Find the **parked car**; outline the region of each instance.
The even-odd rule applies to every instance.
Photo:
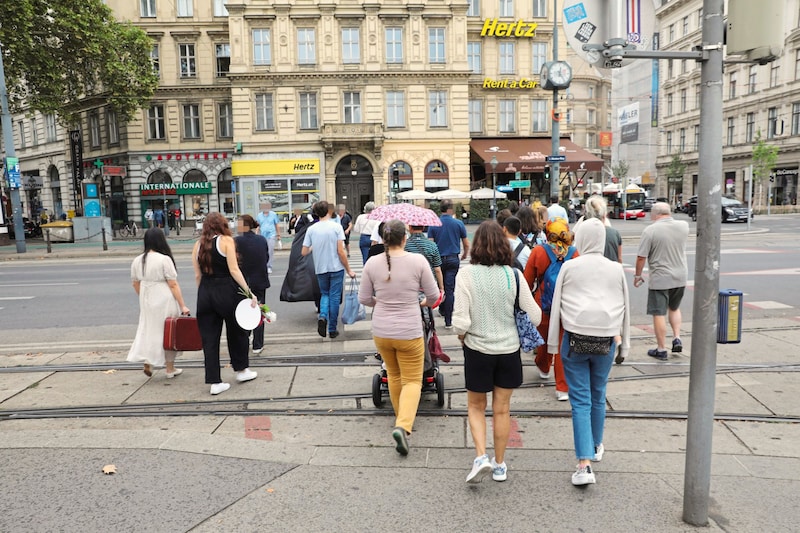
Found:
[[[721,222],[734,222],[741,221],[746,222],[748,217],[753,218],[752,210],[745,206],[742,202],[735,198],[722,196],[721,201]],[[692,196],[687,203],[687,214],[691,217],[693,221],[697,221],[697,196]]]
[[[649,197],[645,199],[643,208],[645,212],[650,212],[654,203],[656,202],[656,200],[652,198]]]

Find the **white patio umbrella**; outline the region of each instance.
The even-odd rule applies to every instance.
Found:
[[[422,190],[408,190],[397,194],[397,198],[401,200],[425,200],[433,198],[435,194]]]
[[[470,198],[470,194],[466,192],[460,190],[454,189],[447,189],[441,191],[435,192],[433,198],[438,200],[451,199],[465,199]]]
[[[470,197],[473,199],[491,199],[495,198],[499,199],[503,199],[507,197],[506,193],[499,191],[495,191],[491,188],[481,187],[470,192]]]

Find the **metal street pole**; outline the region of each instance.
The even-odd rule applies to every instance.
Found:
[[[498,164],[498,160],[494,154],[490,163],[492,168],[493,180],[492,184],[493,194],[492,217],[493,220],[496,220],[497,207],[496,200],[496,168]]]
[[[683,520],[692,525],[705,526],[708,522],[714,413],[717,345],[716,340],[718,321],[721,197],[719,178],[722,174],[722,130],[719,126],[722,122],[722,89],[724,21],[723,0],[703,0],[702,49],[707,55],[701,66],[699,173],[697,196],[697,211],[704,214],[697,221],[696,256],[693,310],[686,453],[684,481]]]
[[[558,106],[559,93],[558,89],[554,89],[553,92],[552,114],[551,147],[551,153],[555,156],[559,155],[560,139],[559,121],[560,117],[555,116]],[[550,184],[550,196],[558,196],[559,190],[560,164],[557,160],[551,163]],[[558,0],[553,0],[553,61],[558,61]],[[547,198],[544,203],[549,204],[549,198]]]
[[[2,45],[0,45],[0,117],[3,133],[6,157],[15,157],[15,151],[13,137],[12,122],[9,107],[7,89],[2,56],[3,52]],[[10,191],[12,206],[16,248],[17,253],[26,253],[26,248],[23,218],[19,188],[15,187],[9,187]]]

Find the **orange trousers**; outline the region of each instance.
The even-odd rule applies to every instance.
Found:
[[[551,366],[554,366],[554,376],[557,391],[568,392],[568,386],[564,374],[560,353],[556,353],[552,358],[548,351],[548,337],[550,318],[548,314],[542,313],[542,319],[540,324],[537,328],[539,332],[545,340],[545,344],[537,348],[535,359],[536,366],[544,373],[549,373]],[[563,328],[559,328],[559,340],[558,345],[559,351],[564,332]]]

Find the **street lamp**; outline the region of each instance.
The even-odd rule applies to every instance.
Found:
[[[493,195],[492,216],[493,220],[496,220],[496,170],[498,163],[498,161],[495,155],[493,155],[490,164],[492,169],[493,187],[492,186],[493,191]]]

